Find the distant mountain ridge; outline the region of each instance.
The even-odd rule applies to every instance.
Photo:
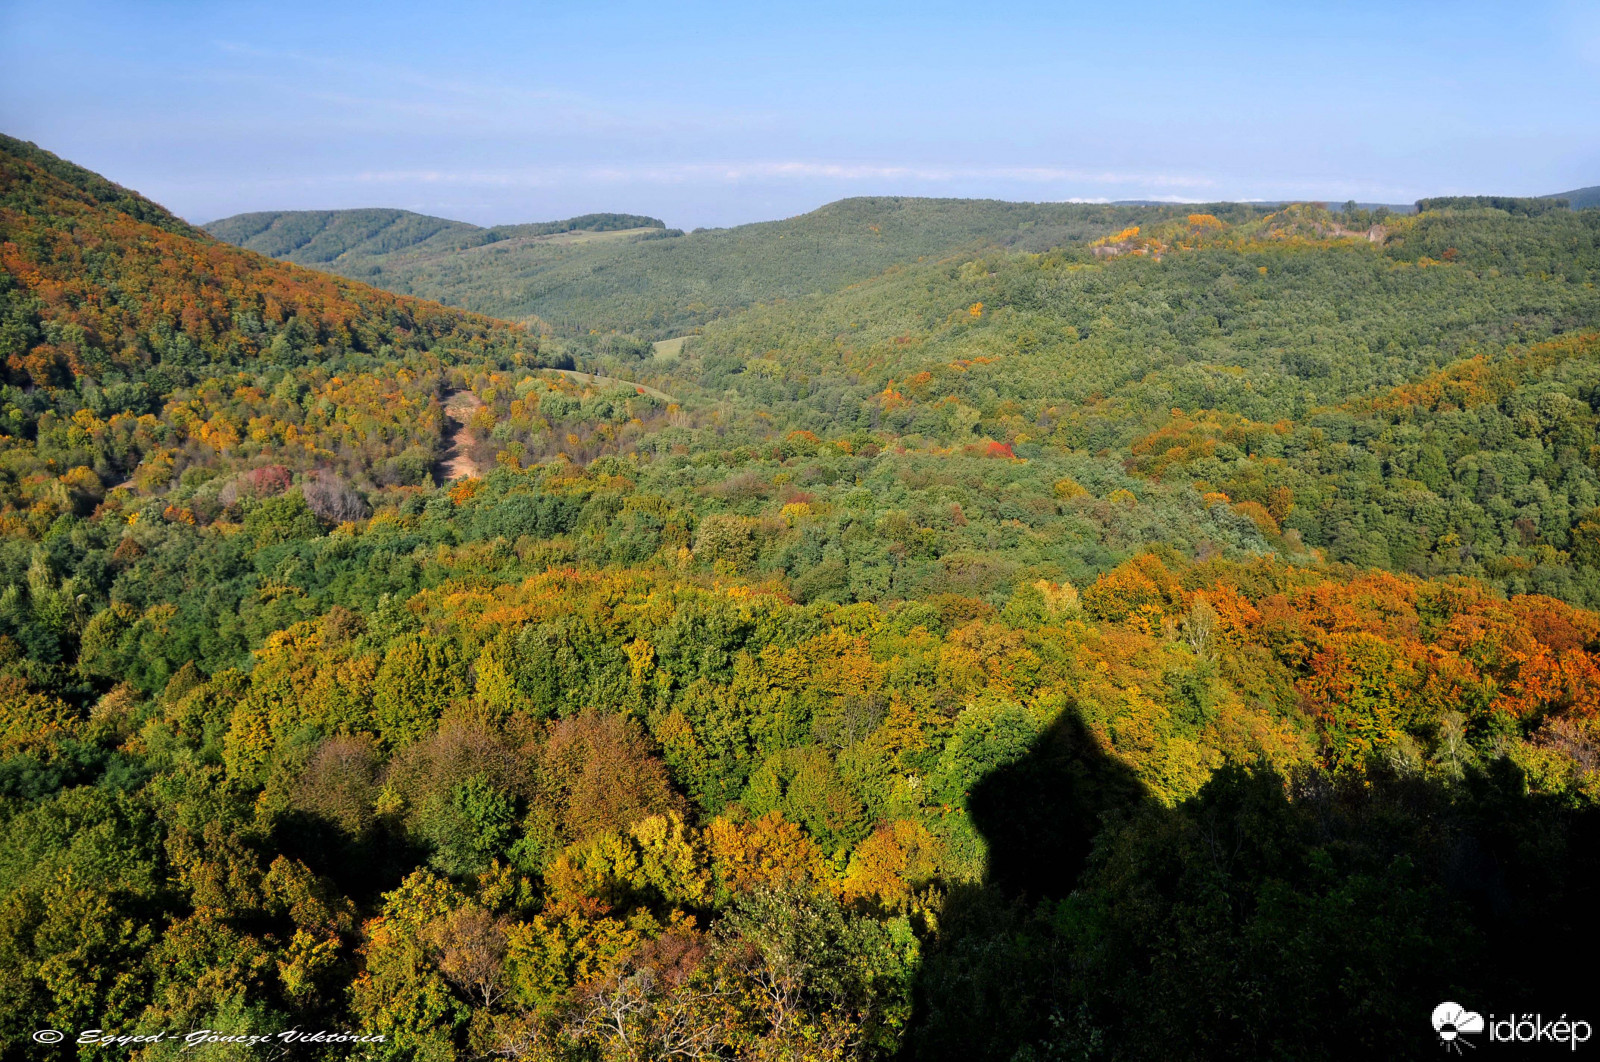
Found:
[[[1534,196],[1472,195],[1430,197],[1419,200],[1417,205],[1423,209],[1472,208],[1493,208],[1516,214],[1536,213],[1544,210],[1565,208],[1573,210],[1580,210],[1600,205],[1600,185],[1551,194]]]
[[[307,265],[326,265],[346,256],[357,256],[460,251],[518,237],[539,237],[571,232],[601,232],[666,228],[661,220],[646,216],[612,213],[595,213],[558,221],[487,227],[395,209],[364,208],[320,211],[274,211],[240,214],[210,222],[202,228],[220,239],[272,257]]]
[[[205,226],[211,235],[270,256],[328,270],[388,289],[576,336],[615,331],[655,339],[681,335],[754,304],[832,292],[918,259],[1005,249],[1036,252],[1200,212],[1234,223],[1284,208],[1282,203],[1032,203],[992,200],[881,196],[844,199],[792,218],[683,233],[653,218],[624,214],[593,214],[564,221],[488,228],[394,209],[255,213],[222,219]],[[1544,198],[1471,197],[1473,205],[1532,211],[1555,208]],[[1576,209],[1586,201],[1582,190],[1564,195]],[[1439,207],[1470,205],[1459,200],[1424,200]],[[1415,206],[1384,207],[1395,214],[1414,214]]]
[[[1581,188],[1555,194],[1545,198],[1556,198],[1568,200],[1571,209],[1578,210],[1600,206],[1600,185]]]
[[[399,293],[417,294],[506,319],[540,322],[568,335],[617,330],[661,338],[682,333],[755,303],[833,291],[923,257],[1000,248],[1039,251],[1201,209],[1252,217],[1262,210],[1249,204],[1135,206],[909,197],[861,197],[841,200],[796,217],[682,234],[654,219],[625,215],[593,215],[565,222],[488,229],[393,209],[249,214],[214,221],[205,229],[221,239],[276,257],[341,273]]]

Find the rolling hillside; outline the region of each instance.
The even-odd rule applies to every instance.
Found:
[[[634,384],[545,367],[547,336],[223,244],[139,196],[29,145],[0,139],[0,991],[0,1057],[86,1062],[111,1045],[133,1062],[289,1056],[348,1062],[978,1061],[1438,1057],[1423,1020],[1441,997],[1583,1014],[1570,956],[1595,953],[1600,881],[1600,572],[1600,213],[1453,204],[1401,218],[1303,205],[1264,212],[853,200],[786,223],[646,241],[630,230],[527,233],[429,258],[469,264],[496,251],[608,266],[562,305],[706,324],[688,343],[594,342],[586,369],[650,372]],[[261,227],[303,250],[464,238],[431,222],[383,217]],[[818,288],[732,312],[738,298]],[[698,285],[722,302],[678,305]]]
[[[887,432],[915,450],[996,439],[1031,459],[1065,452],[1101,454],[1106,466],[1275,513],[1260,524],[1279,549],[1313,547],[1332,559],[1420,574],[1468,573],[1500,584],[1600,606],[1600,551],[1589,544],[1591,509],[1600,502],[1600,450],[1585,449],[1599,426],[1589,404],[1600,385],[1594,341],[1571,336],[1600,327],[1600,216],[1562,210],[1527,218],[1492,209],[1448,210],[1390,219],[1381,244],[1346,227],[1351,218],[1314,207],[1298,207],[1232,226],[1205,214],[1125,234],[1118,241],[1037,256],[1000,253],[910,265],[831,295],[762,306],[711,325],[674,358],[675,394],[701,392],[764,417],[774,428],[828,434],[849,426]]]
[[[1571,208],[1577,210],[1600,206],[1600,184],[1554,194],[1551,198],[1558,198],[1567,199]]]
[[[348,259],[351,263],[388,255],[413,256],[460,251],[506,240],[522,240],[561,234],[664,229],[660,220],[636,215],[594,214],[559,221],[487,228],[388,208],[327,211],[262,212],[242,214],[212,222],[204,228],[217,238],[277,258],[306,265],[325,266]]]
[[[290,472],[320,468],[370,488],[425,482],[440,453],[442,422],[438,396],[465,367],[534,369],[547,364],[536,337],[519,327],[240,250],[188,225],[148,200],[19,140],[0,138],[0,392],[0,525],[38,530],[60,515],[98,504],[114,484],[154,492],[273,462]]]
[[[1013,203],[987,200],[860,198],[840,201],[796,218],[686,234],[661,229],[607,233],[608,239],[575,239],[535,234],[536,225],[477,231],[454,223],[385,211],[345,211],[346,219],[320,214],[245,215],[212,223],[207,229],[220,237],[272,254],[318,265],[402,293],[420,295],[507,319],[541,321],[565,334],[618,330],[664,339],[755,303],[837,290],[899,265],[965,248],[993,247],[1038,251],[1202,208]],[[385,249],[384,225],[392,221],[396,240],[415,239],[412,249]],[[519,239],[488,240],[490,232],[523,232]],[[1252,214],[1256,208],[1234,205],[1229,216]]]

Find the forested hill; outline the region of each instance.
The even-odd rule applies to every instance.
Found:
[[[359,260],[361,269],[370,270],[372,258],[387,255],[413,256],[460,251],[506,240],[538,238],[564,234],[648,230],[665,230],[662,222],[655,218],[623,214],[591,214],[559,221],[498,226],[488,228],[394,209],[350,209],[327,211],[291,211],[246,213],[208,223],[204,229],[220,239],[270,256],[311,266]]]
[[[1280,551],[1311,547],[1329,558],[1419,574],[1472,574],[1506,586],[1600,605],[1599,357],[1586,331],[1600,327],[1600,212],[1553,211],[1531,217],[1479,206],[1391,218],[1374,230],[1371,216],[1302,205],[1233,225],[1205,213],[1043,255],[1001,253],[908,266],[831,295],[761,307],[706,328],[672,369],[679,393],[705,392],[761,412],[774,426],[823,434],[855,428],[889,432],[908,450],[995,439],[1029,458],[1072,452],[1156,484],[1187,485],[1209,500],[1251,512]]]
[[[194,230],[147,200],[23,143],[1,141],[0,167],[0,1060],[110,1058],[81,1031],[144,1039],[110,1048],[132,1062],[292,1055],[358,1062],[790,1060],[829,1062],[1438,1057],[1426,1017],[1440,1000],[1583,1016],[1593,1001],[1569,959],[1600,947],[1600,613],[1600,254],[1600,213],[1449,205],[1404,219],[1310,206],[1217,212],[852,200],[795,222],[696,237],[570,236],[723,284],[742,260],[765,286],[889,267],[859,282],[731,312],[676,349],[550,337],[237,249]],[[614,378],[548,372],[556,342]],[[602,270],[584,306],[627,294]],[[368,1039],[283,1045],[288,1030]],[[273,1042],[187,1044],[199,1031]],[[706,257],[649,258],[676,245]]]
[[[435,398],[448,367],[470,360],[477,364],[540,365],[537,339],[516,327],[241,251],[183,223],[152,202],[17,140],[0,141],[0,356],[2,360],[0,522],[44,529],[55,517],[98,502],[112,485],[130,480],[149,490],[175,483],[192,466],[205,475],[271,457],[289,468],[335,467],[367,483],[414,481],[429,475],[441,428]]]
[[[68,199],[90,204],[174,233],[193,235],[194,229],[158,205],[138,194],[40,148],[35,144],[0,134],[0,154],[6,161],[6,195],[8,212],[31,215],[36,223],[51,214],[50,206]]]
[[[838,290],[897,265],[978,246],[1037,251],[1114,232],[1127,225],[1179,216],[1195,208],[1014,203],[1002,201],[884,197],[841,200],[795,218],[718,230],[584,233],[493,241],[453,224],[409,214],[394,225],[434,254],[381,248],[381,241],[341,250],[349,236],[333,232],[312,238],[321,215],[244,215],[208,226],[217,236],[282,257],[311,262],[383,287],[514,320],[536,318],[565,335],[614,330],[659,338],[680,334],[754,303]],[[374,231],[395,211],[340,212]],[[1238,205],[1219,209],[1230,218],[1265,212]],[[257,219],[287,219],[260,232]],[[477,241],[456,251],[448,247],[466,240]]]
[[[1558,193],[1548,198],[1563,199],[1567,200],[1571,209],[1578,210],[1600,206],[1600,186],[1589,186],[1570,191]]]

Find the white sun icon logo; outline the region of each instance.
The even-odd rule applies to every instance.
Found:
[[[1431,1018],[1432,1025],[1439,1037],[1441,1047],[1462,1055],[1462,1047],[1477,1047],[1472,1043],[1460,1038],[1465,1034],[1477,1034],[1484,1030],[1484,1020],[1479,1013],[1467,1010],[1455,1002],[1442,1002],[1433,1010]]]

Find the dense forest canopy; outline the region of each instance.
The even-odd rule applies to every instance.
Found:
[[[868,197],[841,200],[795,218],[685,234],[677,230],[609,231],[584,238],[488,240],[452,254],[441,241],[431,254],[358,247],[335,258],[310,250],[324,245],[319,237],[302,250],[288,250],[314,229],[321,233],[325,215],[309,212],[239,216],[207,226],[218,237],[270,254],[322,266],[396,292],[417,294],[501,318],[527,321],[564,335],[617,331],[659,339],[679,335],[755,303],[835,291],[924,256],[945,257],[963,249],[1008,248],[1037,251],[1115,231],[1142,218],[1180,216],[1193,208]],[[1223,204],[1214,208],[1231,219],[1264,212],[1249,205]],[[276,217],[273,228],[257,236],[255,218]],[[387,215],[401,212],[351,211],[338,215]]]
[[[485,228],[395,209],[351,209],[328,211],[259,212],[233,216],[207,224],[206,230],[220,239],[266,255],[304,265],[321,266],[388,255],[421,256],[466,250],[509,239],[542,237],[579,232],[594,233],[666,228],[657,218],[622,214],[590,214],[560,221],[499,226]]]
[[[1424,575],[1473,574],[1516,592],[1535,590],[1580,603],[1600,602],[1588,538],[1595,523],[1594,344],[1580,329],[1600,313],[1600,214],[1563,212],[1524,220],[1490,209],[1402,217],[1352,236],[1339,217],[1316,208],[1291,208],[1267,218],[1231,226],[1209,215],[1104,237],[1094,246],[907,265],[836,295],[759,307],[695,336],[669,371],[726,403],[741,404],[784,430],[885,433],[916,454],[995,443],[1039,467],[1074,459],[1105,475],[1133,474],[1141,507],[1163,505],[1167,493],[1248,514],[1274,548]],[[1184,524],[1164,515],[1159,521],[1180,537]]]
[[[79,1030],[147,1038],[115,1049],[140,1059],[257,1057],[226,1043],[187,1051],[181,1034],[343,1030],[383,1039],[313,1049],[348,1059],[1047,1059],[1435,1057],[1427,1016],[1437,1003],[1587,1015],[1568,960],[1594,944],[1600,773],[1600,213],[1453,203],[1411,216],[1317,206],[1172,208],[853,200],[791,223],[645,240],[602,219],[564,245],[532,233],[483,245],[571,249],[562,314],[596,313],[590,328],[547,335],[240,250],[31,145],[0,140],[0,956],[0,1050],[6,1058],[103,1058]],[[330,220],[304,244],[456,237],[413,216]],[[72,1031],[54,1048],[30,1040],[42,1028]]]

